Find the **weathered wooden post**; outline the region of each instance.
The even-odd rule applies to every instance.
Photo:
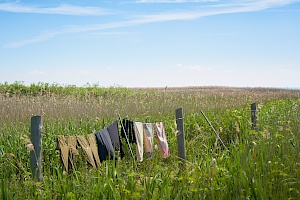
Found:
[[[186,158],[185,142],[184,127],[184,125],[183,110],[184,109],[180,108],[176,110],[176,120],[178,135],[177,133],[178,150],[178,156],[182,161],[184,165]]]
[[[251,106],[251,115],[252,129],[255,130],[256,130],[257,126],[256,128],[257,121],[256,108],[256,103],[252,103]]]
[[[42,169],[42,117],[40,116],[35,116],[31,117],[31,125],[30,130],[31,134],[30,138],[32,143],[34,147],[34,150],[30,151],[30,163],[32,174],[32,178],[40,182],[43,178]]]

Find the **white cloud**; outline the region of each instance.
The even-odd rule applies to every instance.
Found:
[[[105,30],[117,28],[124,27],[132,26],[145,23],[145,20],[130,20],[132,21],[115,22],[100,24],[96,24],[81,26],[73,26],[75,25],[70,26],[66,26],[62,27],[58,30],[48,31],[41,33],[41,34],[31,38],[18,41],[10,43],[4,46],[4,48],[16,48],[35,43],[45,41],[60,35],[70,34],[79,33],[92,32]]]
[[[92,75],[92,72],[87,70],[82,70],[78,73],[83,76],[88,76]]]
[[[219,1],[217,0],[137,0],[136,3],[191,3],[212,2]]]
[[[64,34],[65,31],[63,30],[60,31],[46,32],[42,34],[36,36],[32,38],[27,39],[14,42],[8,44],[3,47],[5,48],[16,48],[21,47],[26,45],[40,42],[48,40],[56,36]]]
[[[46,75],[46,72],[41,70],[34,70],[29,72],[30,76],[42,76]]]
[[[91,35],[123,35],[132,34],[132,32],[92,32],[87,34]]]
[[[295,73],[291,70],[286,68],[283,68],[279,69],[279,72],[285,74],[291,74]]]
[[[263,0],[265,1],[257,0],[247,0],[245,1],[231,1],[226,3],[222,3],[211,5],[202,6],[199,8],[191,10],[177,11],[179,10],[168,11],[161,13],[150,14],[140,15],[131,16],[130,20],[112,22],[100,24],[95,24],[80,26],[64,26],[59,29],[60,30],[48,31],[34,37],[10,43],[4,46],[4,48],[15,48],[24,46],[30,44],[44,41],[56,37],[60,35],[69,34],[100,31],[139,25],[150,23],[164,22],[168,21],[185,20],[194,20],[199,18],[204,17],[223,14],[235,13],[248,12],[253,12],[267,9],[275,7],[289,4],[300,0]],[[84,13],[94,13],[89,11],[91,7],[82,8],[70,6],[72,11],[68,12],[77,14]],[[61,10],[64,10],[68,7],[62,6],[51,10],[57,10],[54,12],[61,13],[65,13]],[[32,7],[28,7],[30,8],[27,12],[38,12],[39,9],[35,8],[31,11]],[[41,12],[48,13],[46,12],[52,13],[47,9],[43,9],[43,7]],[[2,5],[2,11],[5,4],[0,4],[0,11]],[[22,11],[26,13],[26,8]],[[75,8],[78,8],[77,12]],[[79,10],[84,9],[81,11]]]
[[[19,13],[25,13],[46,14],[50,14],[71,15],[104,15],[111,14],[111,11],[104,9],[96,7],[83,7],[65,4],[61,4],[57,6],[53,7],[42,6],[32,5],[25,5],[18,3],[3,3],[1,4],[0,5],[0,11],[12,12]]]
[[[181,64],[177,64],[176,67],[177,68],[189,71],[200,72],[212,72],[215,71],[210,68],[196,65],[186,66]]]

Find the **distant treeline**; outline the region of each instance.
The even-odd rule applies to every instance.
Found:
[[[133,95],[144,96],[142,95],[156,94],[165,95],[166,92],[171,95],[175,93],[185,95],[194,93],[199,94],[206,96],[213,96],[217,95],[217,96],[225,94],[230,96],[231,95],[235,96],[240,93],[244,93],[244,95],[253,95],[255,96],[260,95],[263,93],[272,96],[276,94],[282,96],[280,95],[286,94],[295,96],[299,97],[300,90],[289,88],[277,88],[255,87],[235,87],[213,86],[201,86],[179,87],[140,87],[128,88],[116,85],[117,86],[104,87],[97,84],[90,84],[88,83],[83,86],[69,85],[63,85],[56,83],[51,83],[53,84],[43,82],[33,83],[29,85],[25,85],[23,81],[17,81],[11,84],[6,82],[2,84],[0,82],[0,95],[3,95],[7,97],[18,96],[51,96],[55,95],[64,96],[66,95],[80,97],[108,97],[106,96],[115,97],[113,96],[123,97]]]

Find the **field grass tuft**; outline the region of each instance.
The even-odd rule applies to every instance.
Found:
[[[193,87],[181,88],[130,88],[114,87],[106,88],[88,84],[84,87],[66,86],[55,84],[39,83],[26,86],[19,82],[0,84],[0,192],[2,199],[300,199],[300,91],[268,88]],[[134,120],[146,122],[164,122],[171,153],[171,157],[164,159],[160,158],[159,150],[155,149],[154,158],[146,159],[135,168],[128,147],[124,145],[126,155],[124,159],[103,162],[100,168],[94,169],[87,163],[83,151],[79,150],[79,154],[73,169],[66,173],[62,163],[56,142],[56,135],[71,135],[88,134],[106,127],[118,118],[116,110],[124,117]],[[43,115],[43,182],[32,182],[29,160],[30,117],[36,115]],[[180,168],[180,161],[177,156],[175,109],[183,107],[187,158],[184,168]],[[253,130],[251,126],[250,103],[257,102],[257,129]],[[202,115],[200,110],[204,112],[226,146],[225,149],[218,140],[217,146],[215,133]]]

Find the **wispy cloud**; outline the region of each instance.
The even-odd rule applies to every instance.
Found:
[[[192,3],[207,2],[215,2],[219,0],[138,0],[134,2],[137,3]]]
[[[93,36],[100,35],[122,35],[135,34],[132,32],[120,32],[122,31],[118,32],[105,32],[99,31],[101,32],[92,32],[87,34],[91,35],[95,35]]]
[[[171,21],[178,20],[192,20],[204,17],[216,15],[236,13],[249,12],[254,12],[264,10],[289,4],[295,2],[299,2],[299,0],[238,0],[236,1],[229,1],[226,3],[220,3],[208,5],[204,5],[200,7],[197,7],[193,9],[185,10],[167,11],[163,13],[148,14],[139,16],[140,20],[142,20],[146,23],[155,22]]]
[[[66,32],[63,30],[59,31],[56,31],[44,33],[29,39],[22,40],[10,43],[4,46],[4,48],[16,48],[21,47],[26,45],[40,42],[48,40],[56,36],[64,34]]]
[[[26,13],[45,14],[49,14],[70,15],[78,15],[82,16],[87,15],[105,15],[113,13],[110,10],[97,7],[83,7],[65,4],[61,4],[56,6],[46,6],[30,5],[26,5],[18,3],[0,3],[0,11],[10,12],[19,13]]]
[[[60,35],[80,33],[87,32],[93,32],[113,29],[132,26],[135,26],[143,24],[161,22],[181,20],[194,20],[203,17],[232,13],[253,12],[264,10],[285,5],[295,2],[300,0],[238,0],[236,1],[230,1],[226,3],[221,3],[210,5],[202,6],[198,8],[194,8],[193,10],[180,10],[182,11],[175,10],[158,13],[141,15],[132,15],[130,19],[128,20],[112,22],[100,24],[96,24],[80,26],[64,26],[57,30],[53,31],[48,31],[29,39],[27,39],[11,43],[4,46],[6,48],[15,48],[24,46],[30,44],[44,41],[56,37]],[[77,11],[73,13],[85,13]]]
[[[72,34],[88,32],[92,32],[106,30],[117,28],[132,26],[143,24],[148,22],[149,24],[149,20],[147,19],[141,20],[143,19],[139,19],[137,20],[133,20],[118,22],[114,22],[101,24],[97,24],[81,26],[71,25],[73,26],[64,26],[57,30],[49,31],[44,32],[32,38],[18,41],[10,43],[4,46],[4,48],[16,48],[21,47],[26,45],[40,42],[45,41],[60,35]]]

